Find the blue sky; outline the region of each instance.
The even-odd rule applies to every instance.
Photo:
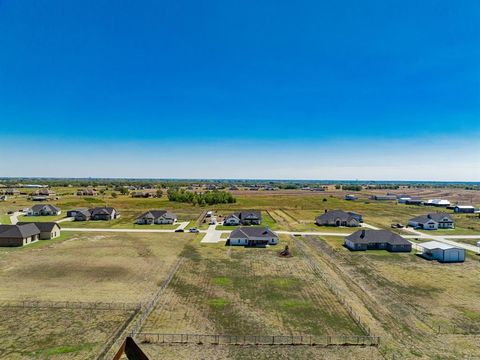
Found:
[[[346,1],[106,1],[26,1],[0,0],[0,176],[59,176],[257,178],[429,180],[480,180],[480,1]]]

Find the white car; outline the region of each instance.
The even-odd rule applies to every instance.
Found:
[[[199,233],[199,230],[196,228],[190,228],[189,231],[191,233]]]

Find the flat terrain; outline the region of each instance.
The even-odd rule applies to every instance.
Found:
[[[285,243],[292,246],[291,240],[285,237],[281,245],[264,249],[227,248],[220,245],[188,245],[182,255],[188,259],[177,273],[168,290],[161,305],[150,316],[142,331],[149,332],[176,333],[207,333],[237,335],[261,334],[298,335],[304,334],[313,335],[365,335],[349,315],[335,296],[315,274],[309,266],[301,257],[281,258],[277,254]]]
[[[0,348],[0,359],[93,359],[104,344],[117,328],[119,328],[128,317],[130,313],[120,310],[52,309],[41,309],[0,307],[0,333],[2,340]]]
[[[145,301],[154,291],[182,250],[184,245],[195,236],[190,234],[133,234],[99,233],[91,234],[64,232],[62,240],[41,241],[23,248],[0,248],[0,300],[27,300],[102,302],[122,302],[135,303]]]

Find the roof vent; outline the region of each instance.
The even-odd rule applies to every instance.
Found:
[[[328,209],[325,209],[325,213],[329,212],[328,211]]]
[[[365,230],[361,230],[361,233],[360,238],[364,239],[362,238],[364,238],[366,233]]]

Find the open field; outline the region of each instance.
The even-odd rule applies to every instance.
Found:
[[[63,309],[42,308],[38,309],[15,307],[0,307],[0,334],[2,341],[0,348],[0,358],[5,359],[91,359],[99,352],[103,345],[116,329],[120,327],[129,317],[129,312],[121,310]]]
[[[4,248],[0,250],[0,300],[22,300],[26,299],[56,301],[144,302],[154,291],[182,250],[184,245],[195,237],[190,234],[160,234],[64,233],[60,240],[41,241],[22,248],[8,249]]]
[[[387,351],[392,347],[405,358],[417,357],[456,359],[468,355],[476,357],[480,356],[480,351],[474,345],[479,342],[473,337],[466,335],[459,335],[473,332],[480,333],[480,306],[477,300],[480,293],[480,262],[478,256],[468,255],[466,262],[459,264],[443,264],[425,260],[412,253],[408,254],[390,253],[384,251],[350,252],[342,246],[343,240],[336,237],[322,237],[322,240],[308,240],[312,253],[325,258],[328,263],[334,263],[351,282],[364,301],[361,305],[370,311],[372,315],[381,325],[381,329],[377,331],[386,333],[385,338],[393,335],[393,340],[383,340]],[[331,254],[322,247],[314,246],[319,242],[327,245],[332,250]],[[463,346],[457,347],[457,342],[464,342]],[[433,348],[437,349],[437,353],[431,353]],[[429,347],[429,352],[425,352],[425,347]]]
[[[330,334],[365,335],[335,297],[315,274],[305,261],[301,257],[281,258],[276,254],[287,243],[292,246],[290,239],[284,238],[281,245],[264,249],[226,248],[221,245],[189,245],[183,253],[188,259],[175,276],[169,287],[162,303],[149,317],[142,332],[170,332],[213,333],[245,335],[258,333],[277,334],[300,334],[321,335]]]

